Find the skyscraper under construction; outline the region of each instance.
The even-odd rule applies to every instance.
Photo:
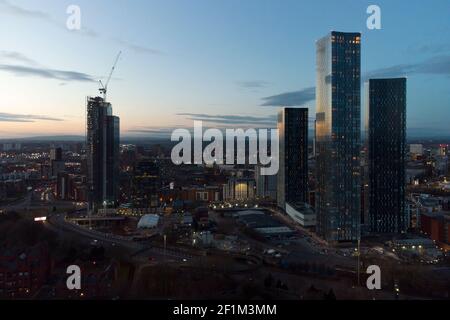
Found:
[[[89,211],[92,213],[97,213],[99,209],[115,207],[118,199],[119,169],[120,119],[112,114],[112,105],[100,97],[88,97],[87,102],[86,138],[87,152],[88,180],[88,189]]]

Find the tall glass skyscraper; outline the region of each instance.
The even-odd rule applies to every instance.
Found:
[[[118,117],[112,115],[112,108],[110,103],[106,102],[100,97],[93,98],[89,97],[87,101],[87,115],[86,132],[87,154],[88,176],[88,193],[89,207],[90,211],[96,213],[98,209],[115,206],[118,198],[119,172],[119,154],[120,132],[120,122]]]
[[[316,164],[317,188],[316,197],[317,231],[325,239],[332,242],[351,241],[360,240],[360,184],[361,96],[361,37],[360,33],[333,32],[316,42],[317,51],[316,122]]]
[[[377,233],[399,233],[407,231],[408,225],[405,208],[405,173],[406,139],[406,105],[407,101],[406,94],[406,78],[398,78],[394,79],[370,79],[366,85],[366,95],[367,99],[366,108],[366,119],[368,151],[368,195],[368,214],[370,231]]]
[[[285,108],[278,114],[278,125],[280,146],[279,151],[279,165],[277,198],[278,206],[286,210],[286,203],[294,204],[307,202],[308,198],[308,108]]]

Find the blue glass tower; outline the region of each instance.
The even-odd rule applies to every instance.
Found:
[[[316,165],[317,189],[316,196],[317,232],[326,240],[331,242],[352,241],[360,240],[360,182],[361,98],[361,37],[360,33],[333,32],[316,42],[317,55],[316,118],[316,151],[317,161]]]

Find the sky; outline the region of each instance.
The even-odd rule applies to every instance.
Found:
[[[309,106],[311,120],[315,114],[315,41],[332,31],[362,32],[362,78],[408,76],[408,134],[427,136],[450,135],[450,0],[423,0],[313,0],[114,0],[0,0],[0,138],[58,135],[84,135],[86,97],[98,94],[98,80],[105,80],[119,51],[122,55],[109,86],[108,99],[113,105],[114,114],[121,118],[121,132],[123,136],[153,136],[169,132],[178,127],[193,127],[193,120],[203,120],[205,126],[221,128],[236,127],[275,127],[276,114],[281,106]],[[381,10],[381,30],[369,30],[366,25],[368,5],[377,4]],[[69,30],[66,26],[69,5],[77,5],[81,10],[81,30]]]

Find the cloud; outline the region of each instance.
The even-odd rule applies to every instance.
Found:
[[[85,27],[83,23],[80,30],[71,30],[67,29],[65,22],[58,21],[51,16],[45,12],[36,10],[32,10],[21,7],[11,3],[6,0],[0,0],[0,7],[4,7],[5,11],[13,15],[18,16],[25,18],[29,18],[36,19],[52,24],[58,27],[74,34],[79,34],[90,37],[95,38],[100,38],[101,34],[94,30],[86,27]],[[159,55],[164,53],[158,49],[150,48],[145,46],[139,45],[134,44],[119,38],[114,38],[112,40],[136,53],[152,55]]]
[[[233,129],[240,128],[245,129],[252,128],[257,130],[260,129],[271,129],[277,127],[277,115],[259,116],[225,115],[197,114],[195,113],[180,113],[176,116],[186,116],[189,120],[196,121],[203,121],[203,130],[212,129],[219,129],[224,134],[226,133],[225,129]],[[127,130],[128,133],[142,136],[165,137],[170,137],[174,130],[179,129],[186,129],[193,135],[193,127],[185,126],[176,126],[174,127],[137,127]],[[309,121],[315,121],[311,117]]]
[[[384,68],[376,69],[366,73],[362,77],[363,81],[374,78],[383,78],[400,77],[414,75],[439,75],[450,76],[450,55],[442,55],[427,59],[421,62],[409,64],[399,64]],[[302,90],[284,93],[268,97],[261,99],[265,102],[261,106],[289,107],[306,105],[304,104],[315,100],[315,87],[311,87]]]
[[[129,136],[140,137],[148,137],[161,138],[165,138],[169,139],[175,129],[185,128],[180,126],[178,127],[137,127],[130,129],[125,132],[127,132]]]
[[[267,87],[270,83],[262,80],[253,80],[251,81],[237,81],[236,84],[240,87],[246,89],[258,89]]]
[[[15,5],[5,0],[0,0],[0,5],[1,5],[10,13],[19,16],[34,18],[50,21],[55,21],[46,13],[41,11],[33,10],[26,9]]]
[[[0,117],[0,122],[6,122],[23,123],[27,123],[34,122],[36,121],[24,119],[20,119],[4,118]]]
[[[289,107],[297,106],[301,106],[311,101],[315,100],[315,87],[310,87],[298,91],[288,92],[268,97],[262,98],[263,102],[262,106]]]
[[[0,50],[0,58],[7,59],[5,60],[10,60],[23,63],[30,65],[38,65],[38,63],[34,60],[29,58],[23,54],[15,51],[12,51]]]
[[[276,115],[264,116],[235,115],[213,115],[207,114],[185,113],[179,113],[178,116],[186,116],[190,120],[225,125],[243,125],[250,126],[248,125],[261,126],[272,126],[276,125],[277,118]]]
[[[72,30],[66,29],[70,32],[75,33],[80,33],[85,36],[95,38],[101,37],[100,36],[95,30],[88,28],[84,26],[82,26],[80,30]]]
[[[140,128],[136,128],[127,130],[127,132],[133,133],[146,134],[171,134],[173,130],[177,129],[175,128],[162,128],[146,127],[142,127]]]
[[[64,81],[59,85],[66,85],[65,81],[71,81],[92,82],[96,81],[93,76],[81,72],[53,69],[44,67],[34,60],[19,52],[13,51],[0,50],[0,58],[16,62],[20,62],[25,65],[0,64],[0,71],[7,72],[19,76],[31,76]]]
[[[139,54],[156,55],[160,55],[164,54],[163,52],[157,49],[151,48],[144,46],[134,44],[124,40],[123,39],[115,38],[114,41],[121,45],[126,47],[132,51]]]
[[[413,52],[421,54],[429,54],[427,53],[436,54],[442,54],[450,51],[450,43],[446,43],[448,44],[432,44],[418,45],[410,46],[408,50],[409,52]]]
[[[127,130],[128,136],[146,137],[165,138],[170,139],[173,132],[177,129],[185,129],[193,135],[193,127],[183,126],[176,127],[156,128],[152,127],[146,128],[145,127],[139,128],[135,128]],[[218,125],[206,125],[205,122],[202,126],[203,130],[214,129],[218,129],[225,135],[227,129],[231,129],[232,127],[230,125],[226,126]],[[270,125],[254,126],[233,126],[233,128],[238,128],[247,129],[247,128],[260,129],[268,129],[276,127],[276,123],[271,123]]]
[[[5,113],[1,113],[0,111],[0,122],[33,122],[41,120],[46,121],[65,121],[62,119],[56,118],[48,116],[42,115],[25,115],[21,114]]]
[[[410,73],[414,71],[414,65],[402,64],[393,66],[390,67],[377,69],[366,73],[367,74],[363,75],[363,80],[365,81],[369,79],[376,78],[385,78],[398,77],[405,76]]]
[[[433,57],[418,63],[406,64],[401,64],[392,66],[387,68],[383,68],[372,71],[365,74],[363,78],[366,80],[372,78],[395,77],[413,75],[417,74],[440,75],[445,75],[450,76],[450,55],[443,55],[439,56]]]
[[[32,76],[50,79],[54,79],[64,81],[95,82],[95,79],[90,75],[84,73],[73,71],[69,71],[52,69],[26,66],[10,65],[0,64],[0,70],[19,76]]]
[[[439,56],[429,59],[422,63],[417,65],[415,71],[417,73],[427,74],[446,75],[450,75],[450,55],[442,55],[444,56]]]

